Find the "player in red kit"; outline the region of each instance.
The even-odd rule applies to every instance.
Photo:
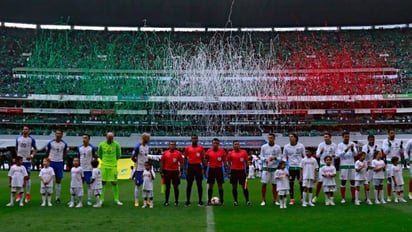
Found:
[[[224,149],[219,147],[220,143],[219,139],[215,138],[212,141],[212,148],[208,149],[205,155],[205,159],[207,162],[209,168],[207,174],[206,172],[207,177],[208,189],[208,200],[207,205],[211,205],[211,201],[213,193],[213,189],[215,181],[217,182],[218,186],[219,196],[220,200],[220,204],[223,205],[224,199],[223,182],[224,184],[224,175],[222,167],[227,171],[227,164],[226,157],[227,155]]]
[[[248,155],[246,150],[240,149],[240,143],[236,139],[233,143],[233,150],[229,152],[228,157],[227,156],[230,172],[229,170],[230,182],[232,185],[232,192],[234,199],[234,206],[238,206],[238,195],[237,186],[238,184],[242,186],[243,191],[245,198],[247,206],[251,206],[251,202],[249,200],[249,194],[248,189],[246,184],[246,175],[247,177],[246,171],[248,171]]]
[[[180,183],[181,171],[183,163],[183,157],[181,153],[176,148],[176,142],[172,141],[169,144],[169,150],[164,151],[161,157],[160,164],[160,173],[165,182],[166,187],[165,192],[165,199],[164,206],[169,206],[169,200],[171,183],[172,183],[174,190],[175,202],[175,206],[178,206],[179,192],[179,187],[178,189]]]
[[[184,151],[185,163],[186,176],[187,180],[186,197],[186,201],[185,206],[187,207],[191,205],[191,201],[190,201],[193,182],[196,179],[196,183],[198,192],[198,206],[203,206],[202,196],[203,194],[202,182],[204,171],[203,167],[205,167],[204,160],[205,153],[203,146],[198,144],[198,136],[194,134],[191,138],[192,144],[186,147]]]

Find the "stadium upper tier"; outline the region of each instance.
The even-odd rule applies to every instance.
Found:
[[[0,93],[16,94],[102,95],[107,96],[301,96],[386,94],[409,93],[412,86],[412,29],[358,31],[322,32],[255,33],[220,34],[204,33],[176,33],[108,32],[28,30],[0,28]]]

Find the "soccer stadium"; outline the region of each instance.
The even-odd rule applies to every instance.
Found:
[[[412,196],[409,184],[409,141],[412,135],[412,2],[397,0],[333,1],[275,0],[144,1],[140,0],[120,1],[107,0],[21,1],[4,0],[0,4],[0,173],[0,213],[5,230],[48,231],[55,230],[125,231],[131,229],[154,231],[273,231],[277,230],[316,231],[323,229],[361,231],[372,229],[379,231],[411,231]],[[340,190],[335,191],[335,208],[325,206],[323,190],[315,207],[301,208],[300,199],[283,211],[270,199],[265,207],[261,206],[261,183],[260,176],[261,148],[272,134],[282,150],[290,141],[290,133],[294,132],[299,142],[314,153],[328,131],[336,145],[342,142],[342,132],[349,132],[350,140],[359,152],[368,144],[368,136],[373,134],[379,147],[388,140],[388,131],[395,133],[400,145],[399,157],[405,183],[401,191],[409,202],[366,205],[363,201],[359,207],[350,201],[340,204]],[[185,208],[187,180],[181,179],[179,207],[163,207],[164,190],[161,178],[154,179],[154,210],[144,210],[133,206],[134,182],[129,177],[133,163],[130,159],[144,132],[150,134],[149,155],[157,177],[161,176],[160,157],[175,141],[178,150],[184,153],[186,147],[192,144],[191,137],[196,134],[205,151],[212,147],[213,138],[219,138],[221,147],[230,153],[236,140],[253,161],[256,178],[246,181],[250,197],[245,206],[241,192],[238,208],[234,207],[229,179],[224,182],[225,202],[223,207],[197,207],[193,203],[197,198],[196,185],[192,191],[192,205]],[[125,205],[104,204],[100,210],[87,206],[81,209],[70,209],[64,204],[70,200],[70,171],[83,135],[89,135],[94,146],[105,140],[108,132],[113,132],[116,140],[121,146],[119,170],[120,198]],[[32,199],[22,208],[5,206],[10,198],[8,171],[16,161],[16,139],[25,127],[30,127],[30,134],[36,141],[37,152],[31,161]],[[56,130],[61,130],[67,146],[62,184],[62,204],[41,208],[39,171],[43,166],[43,158],[48,156],[49,141],[54,140]],[[340,187],[338,158],[334,163],[337,167],[336,184]],[[207,198],[207,182],[203,180],[204,202]],[[387,187],[393,186],[384,181],[385,200]],[[391,156],[384,153],[388,166]],[[347,200],[353,192],[347,188]],[[361,190],[360,199],[367,197]],[[108,200],[113,196],[108,189]],[[295,192],[300,188],[296,181]]]

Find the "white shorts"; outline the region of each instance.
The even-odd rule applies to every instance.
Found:
[[[284,196],[289,194],[289,190],[279,190],[278,193],[279,196]]]
[[[368,184],[370,183],[366,180],[356,180],[355,182],[355,186],[358,187],[359,185],[359,187],[363,186],[367,184]]]
[[[371,183],[373,179],[373,173],[374,173],[372,169],[371,169],[367,171],[367,176],[366,174],[368,182]]]
[[[276,184],[275,173],[275,172],[266,171],[262,171],[261,178],[261,183],[264,184],[270,183],[272,184]]]
[[[51,195],[53,192],[53,188],[50,186],[45,186],[40,188],[40,192],[42,195],[49,194]]]
[[[143,198],[153,198],[153,190],[143,190]]]
[[[14,193],[20,193],[24,192],[24,191],[23,187],[11,187],[11,192]]]
[[[83,187],[74,187],[76,188],[71,188],[70,191],[71,195],[77,196],[81,197],[79,196],[83,196]]]
[[[373,183],[375,187],[376,186],[382,185],[383,187],[384,179],[373,179]]]
[[[323,186],[323,189],[325,193],[330,192],[335,192],[336,190],[336,185],[330,185],[326,186]]]
[[[355,169],[341,169],[340,172],[340,180],[354,180],[355,178]]]
[[[393,191],[396,192],[403,192],[404,190],[404,185],[396,185],[398,186],[394,186]]]
[[[314,186],[315,181],[310,179],[304,179],[302,183],[302,186],[308,188],[313,188]]]
[[[388,181],[392,181],[390,179],[392,178],[389,178],[390,176],[390,174],[393,164],[386,164],[386,172],[388,179]]]
[[[100,188],[96,189],[92,189],[92,194],[95,196],[100,196],[102,193],[102,189]]]

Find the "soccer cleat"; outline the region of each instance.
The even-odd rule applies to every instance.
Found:
[[[404,203],[408,202],[403,198],[399,198],[399,202]]]
[[[25,203],[26,203],[30,202],[31,198],[30,193],[26,193],[25,198]]]
[[[74,207],[78,208],[82,208],[83,206],[83,204],[81,202],[79,203]]]
[[[330,203],[331,206],[335,206],[335,204],[333,200],[331,200]]]
[[[205,206],[204,205],[203,201],[199,201],[198,204],[199,207]]]
[[[312,203],[316,203],[316,202],[318,198],[316,196],[312,198]]]
[[[149,204],[149,208],[153,208],[154,207],[153,202],[150,202]]]
[[[346,202],[345,198],[344,200],[343,198],[341,201],[342,204],[345,204]]]
[[[116,203],[115,204],[119,206],[122,206],[124,204],[120,201],[118,200],[114,202]]]
[[[233,205],[237,207],[238,206],[239,206],[238,202],[234,201],[236,202],[233,202]]]
[[[330,205],[330,201],[326,199],[325,201],[325,205],[328,206]]]
[[[174,204],[175,207],[178,207],[179,205],[178,201],[177,203],[176,201]]]
[[[400,202],[397,200],[399,199],[395,197],[394,202],[396,203]]]
[[[306,202],[302,202],[302,207],[307,207],[307,203]]]
[[[267,205],[266,204],[265,200],[264,202],[263,200],[260,205],[263,206]]]
[[[17,193],[15,201],[18,202],[21,200],[21,194],[19,193]]]
[[[284,208],[282,203],[281,205],[280,203],[280,209],[283,209]]]
[[[21,206],[24,206],[23,202],[21,202],[20,201],[19,206],[23,207]]]
[[[295,199],[290,199],[290,200],[289,204],[292,205],[296,204],[295,203]]]
[[[187,207],[191,206],[191,203],[189,202],[185,202],[184,206]]]
[[[381,204],[386,204],[385,200],[383,198],[381,201]]]
[[[141,207],[143,208],[147,208],[147,204],[146,203]]]
[[[134,205],[135,207],[139,207],[139,201],[135,201]]]
[[[316,205],[311,202],[308,202],[308,205],[312,207],[313,207],[315,206]]]
[[[251,206],[251,202],[249,201],[247,201],[246,204],[247,206]]]
[[[15,205],[13,204],[15,203],[11,202],[5,205],[8,207],[13,207]]]
[[[43,207],[47,205],[45,204],[47,203],[43,202],[41,203],[41,207]]]
[[[100,208],[101,206],[101,204],[97,204],[96,202],[96,204],[92,206],[95,208]]]
[[[375,204],[380,204],[382,203],[378,200],[375,200]]]
[[[274,201],[273,204],[276,205],[280,205],[280,202],[278,201]]]
[[[360,201],[355,201],[355,205],[360,205]]]
[[[391,200],[391,197],[388,196],[387,198],[387,202],[391,202],[392,198]]]
[[[411,191],[408,195],[409,199],[412,200],[412,193]]]
[[[209,200],[207,203],[207,206],[212,206],[211,202]]]
[[[366,202],[368,205],[372,205],[372,203],[370,199],[367,199]]]
[[[87,203],[87,205],[92,206],[93,205],[92,200],[88,200]]]
[[[74,203],[72,202],[70,202],[69,205],[70,208],[74,207]]]
[[[52,205],[51,201],[50,203],[49,201],[48,206],[51,207]]]
[[[166,201],[163,205],[167,207],[168,205],[169,207],[169,203],[167,202]]]
[[[60,198],[57,198],[56,200],[56,204],[61,204],[61,202]]]

